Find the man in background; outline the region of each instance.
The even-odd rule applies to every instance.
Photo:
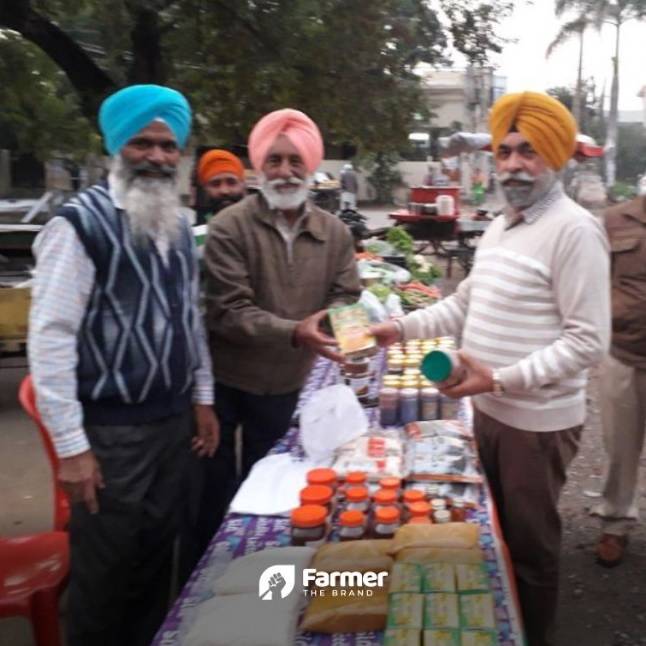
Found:
[[[241,160],[235,155],[226,150],[218,149],[212,149],[203,154],[198,162],[197,171],[198,180],[207,197],[208,202],[206,206],[207,210],[205,217],[206,222],[223,209],[241,200],[246,194],[244,167]]]

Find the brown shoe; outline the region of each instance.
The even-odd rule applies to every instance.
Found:
[[[604,533],[601,536],[596,546],[597,563],[605,567],[614,567],[620,564],[623,558],[626,546],[628,542],[628,537],[624,536]]]

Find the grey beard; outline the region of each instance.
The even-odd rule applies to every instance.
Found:
[[[121,156],[116,155],[109,176],[109,182],[128,219],[133,240],[140,245],[146,245],[152,240],[166,240],[170,245],[177,240],[180,230],[180,202],[176,178],[152,178],[137,176]]]
[[[547,194],[559,177],[556,172],[551,169],[547,169],[544,173],[535,178],[533,182],[527,182],[519,186],[510,186],[501,182],[501,187],[508,205],[517,210],[529,208]]]
[[[278,191],[274,188],[275,184],[285,183],[280,180],[269,181],[264,179],[261,185],[261,191],[271,209],[286,210],[293,210],[299,208],[307,199],[309,191],[308,182],[304,180],[298,183],[298,187],[295,191],[288,193],[283,193]]]

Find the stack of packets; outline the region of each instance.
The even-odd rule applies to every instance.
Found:
[[[362,436],[342,446],[337,452],[337,456],[333,467],[339,476],[344,477],[348,472],[361,471],[366,473],[369,480],[376,480],[387,476],[401,478],[406,477],[405,464],[404,444],[398,431],[386,430]]]
[[[496,646],[498,642],[494,609],[494,600],[489,588],[487,573],[482,563],[460,564],[434,562],[424,564],[396,563],[391,571],[389,593],[389,609],[384,642],[386,646],[468,646]]]

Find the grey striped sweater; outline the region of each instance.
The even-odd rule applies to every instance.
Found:
[[[505,424],[529,431],[554,431],[578,425],[584,422],[587,368],[599,361],[608,349],[610,334],[610,294],[608,245],[604,230],[597,220],[565,195],[559,182],[543,200],[524,213],[521,221],[513,225],[510,214],[497,217],[480,241],[471,275],[460,284],[455,294],[431,307],[408,315],[402,321],[405,339],[451,335],[461,338],[462,349],[490,367],[499,369],[505,393],[501,398],[488,393],[474,396],[474,403],[482,411]]]

